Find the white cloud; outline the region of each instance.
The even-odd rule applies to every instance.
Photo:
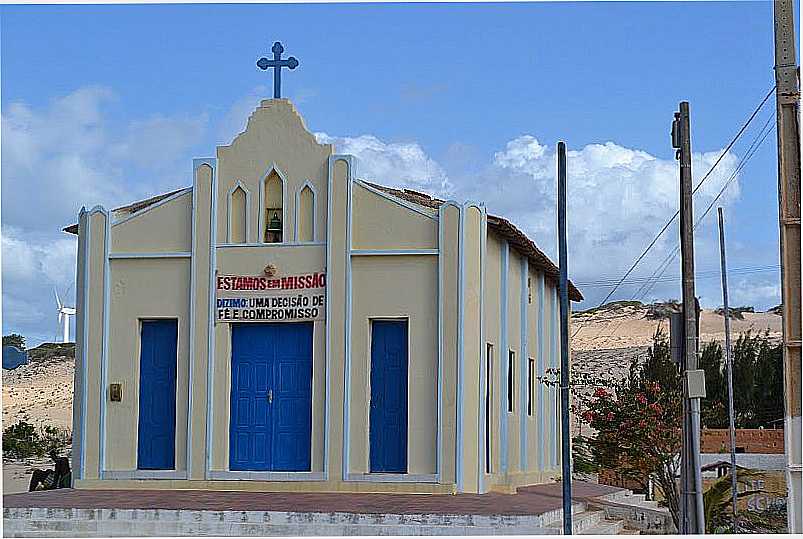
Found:
[[[109,88],[88,86],[54,99],[45,106],[36,107],[24,102],[14,102],[4,107],[2,118],[2,204],[3,299],[4,331],[13,330],[27,335],[30,343],[54,337],[49,332],[54,285],[74,296],[76,240],[60,230],[75,221],[80,207],[101,204],[109,208],[190,183],[188,150],[200,141],[208,122],[206,115],[175,117],[157,114],[125,122],[112,122],[107,110],[116,98]]]
[[[316,137],[320,143],[335,144],[339,153],[355,155],[358,178],[393,187],[406,187],[444,196],[451,192],[452,187],[443,168],[425,153],[422,147],[416,143],[387,143],[371,135],[364,135],[356,137],[334,137],[324,133],[315,133]]]
[[[207,117],[170,117],[158,115],[121,124],[110,124],[104,109],[116,98],[110,89],[99,87],[86,87],[55,99],[47,107],[35,108],[24,102],[11,103],[2,114],[2,201],[3,223],[38,231],[55,231],[74,220],[82,204],[111,206],[188,182],[186,162],[176,163],[187,149],[197,142],[206,127]]]
[[[568,185],[570,268],[572,278],[579,281],[590,281],[604,276],[619,276],[625,271],[678,207],[678,166],[675,160],[662,159],[642,150],[626,147],[610,142],[591,144],[568,152]],[[356,155],[359,176],[385,185],[410,187],[441,196],[484,201],[490,213],[504,216],[516,224],[555,260],[557,248],[556,229],[556,179],[555,148],[542,143],[533,135],[523,135],[511,140],[478,170],[461,170],[451,175],[416,143],[387,143],[373,136],[335,137],[319,132],[319,141],[335,144],[338,152]],[[734,171],[739,159],[735,154],[727,153],[695,197],[695,214],[700,216]],[[633,275],[647,277],[677,244],[676,223],[662,237]],[[715,241],[712,212],[697,231],[697,263],[706,263]],[[693,154],[695,185],[721,154],[721,151]],[[645,300],[678,296],[672,284],[661,284],[645,295]],[[727,206],[739,197],[739,185],[736,177],[717,204]],[[589,302],[599,301],[610,288],[586,289]],[[620,297],[632,295],[640,286],[624,286]]]
[[[64,304],[75,305],[75,277],[77,242],[74,237],[58,237],[35,234],[26,234],[14,227],[4,225],[2,232],[2,273],[4,334],[14,331],[26,335],[31,344],[44,340],[53,340],[56,327],[56,306],[53,291],[57,290]]]

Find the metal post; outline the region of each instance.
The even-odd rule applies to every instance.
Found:
[[[719,239],[720,243],[721,273],[725,332],[725,353],[727,373],[728,399],[730,444],[732,503],[732,520],[733,524],[732,533],[737,533],[737,475],[736,452],[735,420],[733,386],[733,369],[730,334],[730,320],[727,277],[723,209],[718,206]]]
[[[684,320],[685,359],[683,372],[684,400],[687,405],[684,410],[687,436],[684,440],[686,450],[681,457],[686,459],[687,509],[688,533],[701,534],[705,532],[700,461],[700,398],[691,395],[689,386],[690,374],[697,369],[697,325],[694,270],[692,180],[689,106],[688,102],[682,101],[673,126],[673,139],[677,139],[679,149],[680,169],[680,229],[682,284],[682,309]]]
[[[561,364],[560,373],[561,401],[560,405],[562,433],[561,439],[562,451],[563,530],[565,535],[572,535],[572,489],[570,437],[570,393],[569,332],[569,311],[567,257],[566,206],[566,146],[563,141],[559,141],[557,147],[558,193],[558,233],[559,255],[560,333],[560,342]]]
[[[803,533],[803,515],[801,509],[803,494],[803,455],[801,449],[803,430],[801,415],[801,329],[803,325],[801,318],[801,204],[799,105],[799,72],[796,54],[793,3],[789,0],[774,0],[775,67],[776,86],[780,247],[783,330],[784,398],[785,404],[784,433],[786,460],[788,533]]]

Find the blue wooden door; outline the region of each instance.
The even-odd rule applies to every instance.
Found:
[[[232,364],[230,438],[230,470],[279,471],[309,471],[311,467],[311,425],[312,323],[236,324],[232,326]]]
[[[369,437],[370,441],[370,472],[407,473],[408,358],[408,332],[407,321],[386,321],[374,320],[371,326],[371,371],[370,382],[371,388]]]
[[[176,379],[177,357],[177,321],[173,319],[167,320],[145,320],[141,322],[140,349],[138,441],[137,469],[160,470],[171,470],[175,468]]]

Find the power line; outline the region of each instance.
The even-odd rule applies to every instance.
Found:
[[[692,195],[696,193],[741,136],[774,92],[775,85],[772,87],[729,143],[714,163],[692,191]],[[598,307],[604,305],[633,271],[679,215],[678,209],[662,228],[611,290],[600,303]],[[582,329],[582,326],[574,332],[573,336]]]
[[[761,273],[779,270],[780,265],[770,265],[754,267],[736,268],[728,270],[728,275],[740,275]],[[615,279],[601,279],[593,281],[575,281],[575,285],[586,288],[605,287],[618,281]],[[695,275],[697,279],[708,278],[719,278],[719,274],[718,270],[708,270],[704,271],[696,271]],[[652,276],[650,277],[638,277],[626,280],[623,284],[631,284],[633,285],[652,282]],[[659,282],[676,282],[680,280],[680,274],[660,279]]]
[[[702,215],[698,218],[693,227],[694,232],[719,199],[727,188],[750,160],[772,130],[769,123],[774,119],[775,113],[773,112],[751,143],[746,152],[730,176],[725,182],[722,187]],[[663,268],[655,279],[649,285],[646,289],[644,288],[647,284],[646,281],[638,291],[644,290],[642,296],[635,299],[643,299],[654,287],[661,278],[666,270],[679,252],[680,248],[679,243],[662,262],[659,267],[663,266]],[[605,327],[601,328],[599,332],[591,339],[592,343],[602,337],[613,335],[603,335],[602,332],[607,330],[614,321],[610,321]],[[584,326],[593,319],[593,316],[587,320],[574,332],[573,336],[577,335]],[[620,320],[618,325],[614,329],[613,334],[619,329],[624,320]]]

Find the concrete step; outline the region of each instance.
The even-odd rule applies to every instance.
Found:
[[[147,511],[141,510],[133,512],[102,510],[47,510],[48,516],[41,515],[31,518],[29,514],[40,512],[30,510],[15,512],[6,510],[4,521],[4,537],[100,537],[185,536],[276,536],[427,535],[459,536],[474,535],[525,535],[558,534],[560,529],[545,526],[541,516],[425,515],[382,515],[335,513],[291,513],[273,512]]]
[[[527,535],[556,534],[556,530],[532,527],[438,526],[409,525],[405,526],[381,525],[329,525],[275,524],[221,523],[217,524],[176,522],[172,523],[109,521],[83,522],[79,521],[32,521],[23,526],[15,525],[4,525],[4,536],[9,537],[138,537],[161,536],[169,537],[188,536],[355,536],[417,535],[452,536],[496,535]]]
[[[590,535],[618,535],[624,528],[624,522],[620,520],[602,520],[594,525],[579,532],[579,534]]]
[[[572,518],[572,529],[574,534],[578,534],[583,533],[583,531],[596,525],[601,521],[604,520],[604,511],[597,511],[585,510],[577,513],[573,513]],[[550,523],[548,527],[557,530],[558,533],[562,533],[563,527],[562,516],[561,518]]]

